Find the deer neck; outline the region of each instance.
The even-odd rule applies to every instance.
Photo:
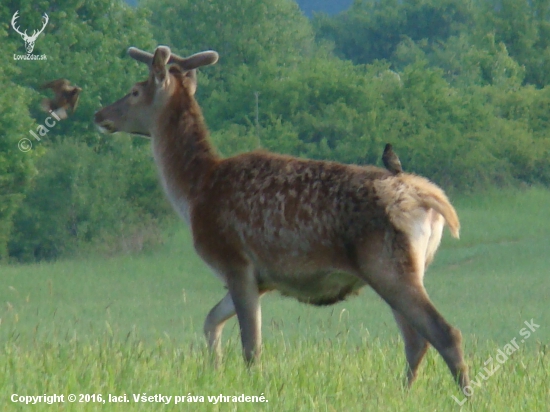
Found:
[[[153,133],[153,151],[160,172],[162,183],[173,205],[185,219],[189,221],[188,210],[190,202],[199,195],[218,159],[218,155],[215,152],[209,140],[208,133],[200,108],[194,98],[188,95],[185,99],[173,98],[164,112],[157,120],[157,126]]]

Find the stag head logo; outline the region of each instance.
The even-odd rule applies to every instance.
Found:
[[[48,16],[45,12],[42,18],[43,24],[42,28],[39,30],[34,30],[32,35],[27,35],[27,30],[21,32],[18,27],[16,27],[17,22],[16,21],[19,17],[18,12],[20,11],[16,11],[12,18],[11,24],[14,30],[19,34],[20,34],[24,41],[27,54],[31,54],[34,50],[35,42],[37,38],[44,30],[49,20]]]

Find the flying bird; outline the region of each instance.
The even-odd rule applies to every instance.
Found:
[[[382,158],[383,163],[387,170],[388,170],[394,174],[398,174],[403,172],[402,166],[398,156],[392,149],[392,145],[388,143],[385,147]]]
[[[80,93],[82,89],[76,86],[72,86],[69,80],[65,79],[58,79],[44,84],[39,88],[44,89],[48,88],[53,90],[55,94],[54,99],[43,99],[42,104],[42,109],[47,112],[52,112],[61,119],[66,119],[68,116],[66,111],[70,108],[71,112],[75,112],[78,102]]]

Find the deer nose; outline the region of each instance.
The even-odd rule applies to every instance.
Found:
[[[94,122],[96,126],[99,130],[100,131],[104,133],[109,132],[113,132],[113,122],[110,121],[104,118],[102,111],[101,109],[94,114]]]

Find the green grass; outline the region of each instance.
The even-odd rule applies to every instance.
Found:
[[[228,322],[224,335],[225,362],[217,372],[208,365],[201,325],[207,312],[225,293],[223,287],[194,253],[188,232],[181,225],[162,248],[145,254],[110,258],[92,258],[33,265],[0,266],[0,338],[4,349],[0,353],[0,410],[26,410],[29,406],[10,402],[11,393],[26,395],[84,393],[127,395],[130,404],[64,404],[64,410],[207,410],[356,411],[372,410],[395,411],[441,411],[461,409],[451,397],[464,398],[455,387],[446,366],[434,350],[430,350],[412,390],[408,392],[400,385],[405,363],[401,340],[388,308],[371,290],[364,290],[360,296],[329,308],[310,307],[273,294],[262,300],[264,347],[261,364],[247,372],[240,356],[240,341],[235,320]],[[549,358],[550,320],[548,305],[550,294],[550,221],[548,217],[549,191],[535,188],[522,191],[503,191],[454,199],[462,224],[460,242],[447,236],[424,280],[431,298],[448,321],[462,330],[472,378],[483,371],[484,362],[515,337],[520,347],[493,376],[474,388],[475,394],[461,408],[478,411],[507,410],[545,411],[550,400]],[[205,403],[176,405],[133,403],[131,395],[145,392],[176,396],[204,395]],[[206,395],[264,395],[270,402],[261,404],[243,403],[209,404]],[[540,328],[522,343],[519,331],[533,318]],[[59,405],[33,405],[33,410],[59,410]]]
[[[126,404],[105,403],[65,404],[67,410],[151,410],[162,409],[160,404],[133,403],[133,394],[181,396],[204,396],[204,403],[174,405],[174,400],[161,410],[212,411],[216,410],[335,411],[452,411],[460,409],[451,396],[461,401],[465,396],[459,394],[442,363],[432,350],[424,361],[420,377],[411,391],[404,390],[399,378],[403,366],[401,346],[395,338],[384,342],[366,337],[361,342],[351,343],[344,337],[334,339],[302,340],[290,345],[278,339],[267,341],[261,362],[249,371],[244,366],[238,350],[230,349],[220,370],[211,369],[204,350],[177,342],[165,341],[152,345],[132,340],[120,342],[104,336],[92,343],[80,344],[74,341],[53,345],[37,343],[29,350],[21,350],[10,341],[1,358],[0,396],[6,400],[13,394],[101,394],[107,399],[109,394],[118,396],[126,394],[130,402]],[[514,358],[509,360],[490,378],[483,382],[464,406],[464,410],[545,411],[548,399],[548,353],[518,352]],[[267,403],[227,403],[212,405],[207,396],[230,395],[266,396]],[[472,361],[479,365],[494,353],[478,350]],[[29,406],[6,403],[2,409],[26,410]],[[37,405],[36,410],[57,410],[57,406]]]

